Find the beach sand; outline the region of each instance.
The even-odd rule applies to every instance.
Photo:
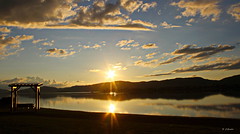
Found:
[[[124,114],[100,113],[72,111],[61,110],[47,109],[42,108],[37,112],[16,112],[0,111],[0,134],[223,134],[240,134],[240,119],[213,118],[207,117],[190,117],[168,116],[158,116],[144,115]]]

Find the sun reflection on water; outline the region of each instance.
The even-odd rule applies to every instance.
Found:
[[[109,113],[115,113],[116,106],[114,104],[110,104],[109,107],[109,111],[108,109]]]

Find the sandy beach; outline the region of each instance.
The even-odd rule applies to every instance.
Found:
[[[70,111],[63,110],[45,109],[41,108],[39,112],[17,112],[13,113],[6,111],[0,111],[0,134],[67,134],[174,134],[178,133],[183,134],[219,134],[223,133],[230,134],[240,134],[240,120],[238,119],[215,118],[203,117],[189,117],[167,116],[140,115],[128,114],[97,113],[88,112]]]

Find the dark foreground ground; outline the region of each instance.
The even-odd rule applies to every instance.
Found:
[[[0,134],[240,134],[240,119],[207,118],[180,117],[170,116],[150,116],[142,115],[120,114],[91,113],[85,112],[79,112],[59,110],[47,109],[42,109],[38,112],[20,112],[12,113],[4,111],[0,111]]]

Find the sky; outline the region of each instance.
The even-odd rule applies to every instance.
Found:
[[[230,76],[240,74],[240,2],[237,0],[20,0],[0,0],[0,87],[11,83],[26,82],[40,82],[47,86],[65,87],[76,85],[85,85],[109,81],[113,80],[106,77],[106,73],[110,70],[115,72],[114,80],[133,81],[132,82],[170,79],[180,77],[200,77],[217,80]]]

